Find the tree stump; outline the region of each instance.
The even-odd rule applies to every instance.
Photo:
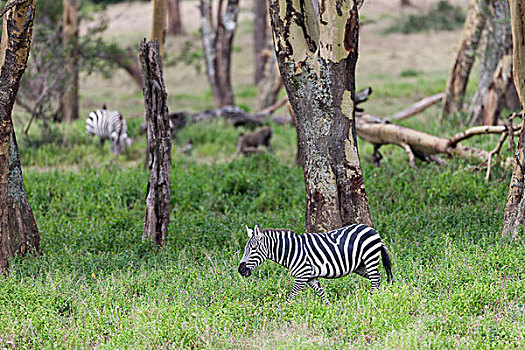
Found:
[[[147,166],[150,172],[150,178],[147,186],[146,205],[144,229],[142,238],[143,242],[147,240],[151,241],[158,247],[166,242],[170,211],[170,179],[171,157],[171,135],[167,103],[167,95],[163,79],[161,61],[158,42],[144,42],[140,46],[140,57],[144,79],[144,87],[145,115],[147,127]]]

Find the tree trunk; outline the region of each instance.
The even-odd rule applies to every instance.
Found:
[[[150,40],[154,41],[156,39],[159,44],[159,52],[161,57],[164,49],[165,38],[166,34],[166,28],[167,6],[167,0],[152,0],[153,4],[152,30]]]
[[[510,184],[505,211],[502,232],[502,236],[509,236],[515,238],[523,234],[523,229],[525,222],[525,154],[525,118],[524,118],[517,148],[515,155],[515,161],[513,171],[511,177]],[[525,0],[510,0],[510,9],[513,45],[513,70],[514,81],[523,110],[525,94],[525,25],[523,21],[525,17]]]
[[[261,111],[275,104],[277,101],[279,93],[283,85],[276,60],[276,57],[273,48],[273,42],[269,42],[267,47],[261,54],[261,56],[265,56],[265,59],[261,59],[261,63],[264,64],[262,75],[257,85],[257,90],[256,111]]]
[[[228,0],[224,15],[222,15],[223,0],[219,2],[217,17],[218,21],[217,27],[214,29],[212,18],[212,0],[200,0],[201,20],[201,30],[207,74],[216,108],[221,108],[227,105],[234,105],[234,97],[230,77],[231,55],[233,39],[237,25],[237,17],[239,9],[239,5],[238,0]]]
[[[486,42],[486,47],[484,51],[484,58],[480,72],[480,78],[477,90],[475,94],[469,110],[469,118],[470,124],[477,124],[483,122],[483,107],[487,100],[488,89],[492,82],[496,68],[503,56],[511,54],[512,46],[509,5],[508,0],[493,0],[489,2],[486,17],[488,21],[488,30]]]
[[[270,14],[275,42],[275,48],[282,79],[290,100],[295,117],[299,148],[302,155],[301,160],[304,172],[306,191],[306,232],[324,231],[354,223],[362,223],[371,225],[371,220],[357,146],[354,115],[355,69],[358,53],[358,35],[359,27],[357,2],[352,1],[324,2],[318,11],[312,2],[293,3],[286,0],[270,0]]]
[[[180,0],[168,0],[167,7],[168,5],[168,27],[167,31],[169,35],[174,35],[172,36],[180,35],[184,34],[184,31],[181,18],[180,5]]]
[[[15,0],[9,0],[6,6],[14,6],[4,14],[0,51],[0,102],[0,270],[7,272],[8,266],[8,259],[17,254],[24,255],[29,252],[38,250],[40,239],[40,235],[29,204],[23,181],[18,148],[12,122],[11,114],[22,76],[26,67],[30,46],[36,0],[28,0],[20,4],[14,5]]]
[[[485,23],[485,17],[487,5],[486,0],[471,0],[466,20],[463,29],[462,37],[454,65],[448,79],[443,100],[443,108],[442,117],[446,117],[452,113],[457,113],[463,110],[463,101],[471,69],[474,63],[477,49]]]
[[[505,54],[501,59],[493,75],[492,81],[487,89],[484,101],[479,111],[482,120],[484,125],[496,125],[505,103],[506,94],[512,81],[512,56],[509,54]]]
[[[149,159],[148,168],[150,172],[150,177],[147,187],[145,221],[143,234],[142,238],[143,242],[147,240],[151,241],[157,246],[162,245],[166,242],[170,211],[170,179],[171,157],[171,134],[168,115],[167,98],[162,72],[160,53],[158,42],[141,42],[140,51],[140,56],[144,77],[144,94],[147,129],[147,134]]]
[[[263,79],[265,66],[269,58],[268,54],[264,52],[267,46],[268,39],[271,39],[268,28],[268,17],[267,0],[254,0],[253,10],[254,12],[254,21],[253,25],[254,27],[253,31],[254,35],[254,61],[255,73],[254,81],[257,86],[262,77]]]
[[[63,0],[63,43],[66,47],[68,54],[67,62],[65,68],[65,74],[67,81],[65,85],[65,90],[61,100],[62,120],[68,122],[78,119],[79,108],[78,101],[78,33],[79,23],[78,12],[80,4],[80,0]]]

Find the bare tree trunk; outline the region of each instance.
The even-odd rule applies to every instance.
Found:
[[[183,24],[182,24],[180,8],[180,0],[168,0],[167,7],[168,5],[168,25],[167,34],[175,36],[184,34]]]
[[[155,39],[159,42],[160,56],[163,53],[166,33],[166,28],[167,6],[167,0],[152,0],[153,4],[153,9],[152,28],[150,40],[154,41]]]
[[[475,94],[469,110],[469,118],[470,124],[477,124],[483,122],[483,115],[482,111],[487,97],[488,89],[492,82],[496,68],[503,56],[510,55],[512,48],[509,5],[508,0],[491,0],[487,10],[488,30],[486,43],[486,47],[484,51],[484,58],[480,74],[480,78],[477,90]]]
[[[484,125],[496,125],[505,103],[506,94],[512,81],[512,57],[510,54],[506,54],[501,58],[495,71],[491,82],[487,90],[484,101],[479,113]]]
[[[69,122],[78,119],[79,108],[78,103],[78,33],[79,23],[78,12],[80,4],[80,0],[63,0],[63,43],[66,47],[69,54],[67,63],[65,67],[65,74],[67,81],[65,85],[65,90],[61,100],[62,120]]]
[[[256,111],[261,111],[275,104],[277,101],[279,93],[283,85],[276,60],[275,53],[273,49],[273,40],[270,38],[266,49],[260,54],[266,58],[260,61],[264,64],[263,68],[262,75],[257,85],[257,90]]]
[[[0,270],[7,272],[9,266],[8,259],[16,254],[24,255],[29,252],[38,250],[40,239],[40,235],[28,201],[23,180],[18,148],[12,122],[11,114],[22,76],[25,71],[30,47],[36,0],[29,0],[15,5],[16,0],[9,0],[5,6],[14,6],[5,13],[3,20],[2,37],[0,47],[0,93],[2,97],[0,101]]]
[[[168,115],[167,98],[162,72],[160,53],[158,42],[141,42],[140,51],[140,56],[145,82],[144,91],[149,159],[148,168],[150,172],[150,178],[147,186],[146,207],[144,230],[142,238],[143,242],[147,240],[152,241],[156,246],[163,245],[166,241],[170,210],[170,179],[171,157],[171,134]]]
[[[486,0],[471,0],[466,20],[463,29],[462,37],[454,65],[448,79],[443,100],[443,108],[442,117],[446,118],[449,114],[459,112],[463,110],[463,101],[471,69],[474,63],[477,49],[485,23],[485,17],[487,5]]]
[[[315,5],[311,2],[292,3],[286,0],[270,0],[270,15],[275,41],[275,48],[283,82],[289,97],[294,112],[299,146],[304,173],[306,190],[306,232],[323,231],[354,223],[362,223],[371,225],[371,220],[357,146],[354,112],[355,73],[358,51],[358,35],[359,27],[357,2],[352,1],[324,2],[317,15]]]
[[[253,10],[254,14],[253,32],[254,34],[254,60],[255,74],[254,81],[257,86],[259,82],[263,77],[264,68],[269,58],[268,54],[263,54],[267,46],[268,39],[272,40],[269,34],[267,0],[254,0]]]
[[[216,28],[214,28],[212,18],[212,0],[200,0],[201,20],[201,30],[207,74],[216,108],[221,108],[227,105],[234,105],[234,96],[230,78],[231,64],[231,55],[234,35],[237,24],[237,17],[239,9],[239,5],[238,0],[228,0],[224,15],[222,14],[223,10],[223,0],[220,0],[217,13],[218,23]]]
[[[517,238],[520,234],[523,235],[523,230],[525,222],[525,150],[525,118],[524,118],[517,148],[515,155],[515,161],[513,171],[511,177],[510,184],[505,211],[502,231],[502,235]],[[513,61],[514,81],[519,98],[521,102],[522,110],[524,105],[525,91],[525,25],[523,21],[525,17],[525,0],[510,0],[510,10],[513,44]]]

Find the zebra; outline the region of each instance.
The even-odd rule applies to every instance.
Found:
[[[287,268],[295,279],[288,300],[294,298],[307,284],[328,304],[328,300],[317,278],[338,278],[349,274],[353,272],[370,280],[371,284],[371,292],[380,288],[379,255],[381,255],[387,275],[387,281],[392,281],[391,260],[388,250],[381,240],[379,234],[371,227],[361,224],[354,224],[324,233],[306,233],[300,235],[291,230],[267,229],[260,231],[257,224],[253,230],[246,226],[249,238],[246,244],[244,254],[239,265],[238,272],[245,277],[250,276],[252,271],[266,260],[269,259]]]
[[[88,118],[86,120],[86,132],[92,136],[98,136],[100,139],[100,144],[102,147],[106,139],[111,141],[111,150],[116,155],[123,153],[126,146],[130,146],[132,142],[132,139],[128,137],[127,130],[127,124],[125,120],[118,111],[108,111],[105,106],[101,109],[98,109],[90,113]]]

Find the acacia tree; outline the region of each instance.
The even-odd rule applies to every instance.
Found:
[[[152,30],[150,39],[153,41],[156,39],[159,44],[160,54],[162,55],[163,50],[165,41],[166,31],[167,2],[167,0],[152,0],[153,6]]]
[[[353,223],[371,224],[371,220],[359,158],[356,138],[354,101],[355,89],[355,70],[358,54],[358,1],[347,0],[323,2],[319,8],[313,1],[296,2],[291,0],[269,0],[271,23],[274,32],[275,48],[282,79],[288,95],[295,117],[299,151],[304,172],[306,191],[306,231],[311,232],[327,230]]]
[[[463,101],[471,69],[474,63],[478,46],[485,23],[485,13],[487,10],[487,0],[471,0],[463,29],[462,36],[454,65],[448,79],[443,102],[443,109],[442,116],[446,118],[450,114],[460,112],[463,108]]]
[[[65,76],[67,80],[61,101],[62,121],[70,122],[78,118],[79,107],[78,102],[78,37],[79,19],[78,12],[80,5],[80,0],[63,0],[63,28],[62,32],[63,38],[63,43],[68,53],[65,68]]]
[[[170,35],[179,35],[184,34],[183,23],[182,25],[180,6],[180,0],[168,0],[167,6],[168,14],[168,22],[167,33]]]
[[[216,17],[217,17],[217,25],[213,26],[213,21],[212,0],[200,0],[201,22],[201,34],[203,45],[206,66],[206,70],[216,108],[221,108],[227,105],[234,105],[234,98],[230,75],[231,67],[231,55],[234,35],[237,25],[237,17],[239,10],[239,0],[228,0],[225,8],[223,9],[224,0],[220,0],[218,6]]]
[[[525,222],[525,121],[524,117],[522,124],[518,145],[515,155],[515,161],[513,171],[511,177],[505,212],[502,232],[503,236],[517,237],[523,229]],[[525,95],[525,25],[523,21],[525,17],[525,0],[510,0],[510,11],[513,45],[513,76],[516,87],[523,111]]]
[[[9,0],[4,9],[8,9],[4,15],[0,48],[0,107],[0,270],[8,271],[8,259],[18,253],[22,255],[38,249],[40,240],[40,234],[36,225],[31,208],[28,201],[23,181],[19,153],[13,126],[11,114],[22,76],[25,70],[29,53],[36,0],[29,0],[23,1]]]

